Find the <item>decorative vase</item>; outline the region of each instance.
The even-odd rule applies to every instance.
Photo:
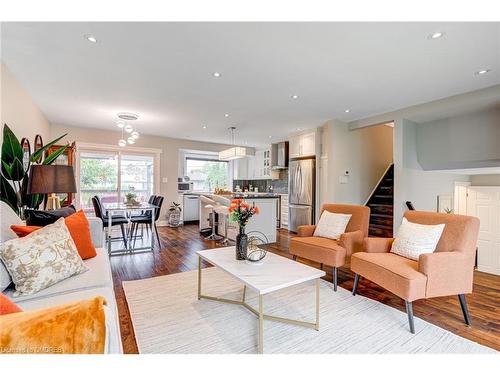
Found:
[[[179,227],[180,225],[180,218],[181,216],[179,211],[175,210],[176,211],[170,211],[169,214],[168,219],[168,223],[170,227]]]
[[[239,233],[236,237],[236,260],[245,260],[247,256],[248,238],[247,234],[245,234],[245,227],[241,226],[239,228]]]

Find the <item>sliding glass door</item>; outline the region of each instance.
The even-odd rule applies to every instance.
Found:
[[[80,208],[89,213],[93,213],[92,197],[96,195],[99,196],[104,204],[123,202],[127,193],[132,191],[136,196],[138,201],[143,202],[147,201],[154,191],[154,155],[145,154],[125,153],[121,151],[112,151],[88,150],[90,151],[81,150],[79,154],[79,198]]]

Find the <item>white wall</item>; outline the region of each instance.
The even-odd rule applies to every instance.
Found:
[[[218,152],[229,147],[228,145],[185,140],[163,137],[142,135],[133,146],[147,148],[156,148],[162,151],[160,163],[160,194],[165,197],[161,220],[164,220],[164,215],[172,201],[177,201],[177,181],[179,169],[179,150],[184,149],[210,151]],[[50,133],[52,138],[68,132],[67,141],[75,141],[78,149],[78,142],[116,145],[121,133],[112,129],[114,125],[110,123],[110,130],[94,129],[55,124],[51,126]],[[167,178],[167,183],[162,182],[162,178]]]
[[[383,125],[354,130],[350,130],[347,123],[336,120],[331,120],[322,126],[322,158],[328,158],[326,162],[320,164],[328,169],[319,171],[326,179],[326,183],[321,184],[320,189],[321,203],[330,202],[352,204],[364,204],[368,197],[388,166],[393,162],[393,128]],[[346,170],[349,171],[348,183],[341,183],[340,180]]]
[[[34,139],[37,134],[41,135],[45,144],[52,139],[49,138],[50,130],[50,124],[27,92],[12,74],[6,65],[2,61],[0,72],[0,84],[1,88],[0,93],[1,97],[0,102],[1,125],[6,124],[13,130],[19,140],[24,137],[28,138],[33,148]],[[0,140],[3,136],[3,131],[0,131]]]
[[[434,171],[426,171],[422,169],[417,157],[417,130],[418,124],[409,120],[404,119],[395,122],[395,180],[396,184],[395,188],[394,205],[394,230],[398,228],[401,222],[403,214],[406,210],[405,201],[411,201],[417,210],[432,211],[437,211],[437,196],[444,194],[454,195],[454,181],[470,181],[470,176],[466,175],[457,174]]]

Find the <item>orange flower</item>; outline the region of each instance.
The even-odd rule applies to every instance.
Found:
[[[244,209],[248,209],[250,207],[248,203],[244,202],[241,202],[240,205],[240,207]]]
[[[260,210],[256,205],[253,209],[254,209],[255,214],[259,214]]]
[[[233,204],[239,204],[244,200],[240,199],[234,199],[230,202]]]

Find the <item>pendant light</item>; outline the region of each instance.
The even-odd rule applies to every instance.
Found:
[[[234,137],[234,130],[237,128],[233,126],[228,129],[231,131],[231,135],[232,143],[233,147],[227,149],[220,152],[219,153],[219,160],[223,160],[226,161],[238,159],[248,156],[246,147],[241,147],[235,146]]]

